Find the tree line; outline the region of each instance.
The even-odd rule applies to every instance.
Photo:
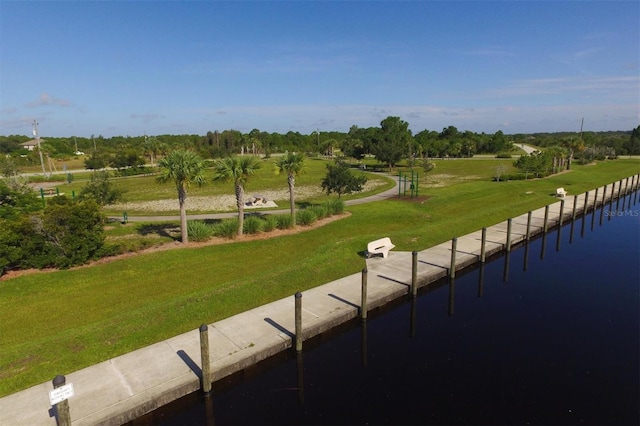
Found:
[[[567,133],[504,134],[501,130],[491,134],[462,131],[451,125],[439,131],[426,129],[414,134],[409,129],[409,123],[398,117],[391,116],[382,120],[379,127],[363,128],[353,125],[348,132],[326,131],[314,131],[309,134],[290,131],[284,134],[267,132],[254,129],[245,134],[237,130],[210,131],[205,135],[176,135],[136,136],[43,138],[40,144],[47,158],[63,160],[77,156],[80,151],[85,155],[85,167],[90,170],[111,167],[123,170],[145,164],[154,165],[158,159],[179,148],[191,150],[206,159],[221,158],[234,154],[263,156],[270,157],[272,153],[299,152],[333,157],[337,151],[346,156],[359,159],[371,154],[381,162],[391,167],[404,159],[410,163],[420,158],[471,157],[476,154],[497,154],[509,152],[515,144],[526,143],[542,147],[558,145],[571,148],[578,154],[584,151],[595,153],[606,152],[607,156],[630,155],[640,155],[640,126],[630,131]],[[24,149],[21,144],[29,140],[25,135],[0,136],[0,153],[7,154],[15,166],[39,164],[40,160],[37,152]]]

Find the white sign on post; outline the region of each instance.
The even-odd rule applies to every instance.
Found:
[[[50,402],[52,406],[57,404],[73,396],[74,394],[73,384],[70,383],[54,389],[49,392]]]

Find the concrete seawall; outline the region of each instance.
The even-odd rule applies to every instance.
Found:
[[[73,425],[119,425],[135,419],[172,401],[199,389],[201,369],[199,331],[195,330],[66,375],[66,381],[73,384],[74,394],[68,401]],[[486,228],[484,252],[482,248],[483,234],[482,229],[456,238],[455,272],[480,262],[483,252],[487,258],[557,226],[585,213],[603,207],[619,211],[629,207],[618,205],[627,193],[634,192],[631,202],[635,204],[640,180],[640,174],[579,195],[568,194],[563,200],[557,199],[547,206]],[[294,340],[294,300],[292,296],[270,303],[209,325],[210,367],[213,381],[220,379],[292,347]],[[360,314],[362,273],[357,273],[303,292],[302,303],[303,337],[308,339],[355,318]],[[413,256],[411,252],[391,251],[387,258],[373,257],[366,260],[368,311],[408,294],[411,289]],[[56,425],[55,409],[50,405],[49,394],[53,387],[50,381],[0,399],[0,425]],[[417,253],[417,286],[424,287],[452,274],[452,242],[448,241]]]

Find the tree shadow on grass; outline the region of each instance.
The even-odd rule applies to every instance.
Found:
[[[180,226],[172,223],[162,223],[158,222],[160,223],[145,224],[137,227],[137,232],[141,235],[145,236],[150,235],[157,235],[161,237],[165,237],[170,238],[176,240],[180,239]]]

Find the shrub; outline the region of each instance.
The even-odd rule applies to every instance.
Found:
[[[299,210],[296,214],[296,219],[297,223],[303,226],[309,226],[314,223],[317,219],[317,217],[315,213],[309,209],[305,209],[303,210]]]
[[[253,216],[249,216],[244,220],[243,229],[244,234],[255,234],[260,232],[262,228],[262,221],[259,217]]]
[[[189,239],[196,242],[201,242],[209,240],[213,236],[214,232],[213,227],[204,222],[200,221],[189,221],[187,225],[187,230]]]
[[[277,228],[278,226],[278,220],[277,216],[273,215],[266,215],[262,226],[262,230],[265,232],[270,232]]]
[[[288,214],[283,214],[281,215],[277,215],[277,228],[282,230],[287,229],[291,229],[294,225],[292,216]]]
[[[226,219],[217,224],[214,229],[214,235],[225,238],[234,239],[237,235],[239,225],[237,219]]]
[[[324,205],[326,206],[329,213],[329,216],[341,214],[344,212],[345,204],[343,200],[339,199],[328,200]]]
[[[327,206],[325,205],[314,205],[309,208],[309,210],[313,212],[317,218],[318,219],[322,219],[327,217],[331,214],[330,213]]]

